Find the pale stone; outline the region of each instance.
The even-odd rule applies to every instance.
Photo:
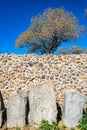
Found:
[[[79,90],[84,94],[87,95],[87,93],[85,89],[87,88],[87,54],[79,55],[39,55],[38,56],[29,54],[25,55],[21,55],[11,54],[10,55],[6,54],[0,54],[0,90],[2,91],[4,100],[6,101],[5,106],[6,106],[9,95],[19,88],[21,87],[29,90],[30,88],[28,87],[34,85],[37,83],[42,82],[42,81],[51,79],[54,83],[56,82],[55,88],[57,88],[59,88],[61,85],[62,90],[66,89],[67,88],[75,88]],[[57,89],[56,93],[57,93],[56,97],[61,101],[62,97],[61,96],[62,91],[59,93],[60,91]],[[81,86],[81,90],[80,87],[76,85],[78,84]],[[9,94],[8,93],[9,91]]]
[[[79,120],[82,118],[83,109],[85,104],[86,104],[87,100],[87,98],[75,89],[68,89],[65,91],[64,100],[64,106],[63,117],[63,121],[66,127],[71,127],[69,128],[74,127],[77,125],[78,125]]]
[[[48,81],[44,83],[42,83],[42,84],[31,89],[29,93],[29,101],[30,105],[29,103],[30,108],[29,117],[28,115],[29,124],[34,125],[39,125],[42,119],[48,120],[50,124],[51,123],[53,122],[51,121],[55,121],[56,123],[57,115],[57,111],[56,100],[54,92],[54,84],[52,82]]]
[[[19,91],[9,97],[7,105],[7,125],[9,128],[16,127],[22,127],[26,125],[27,116],[26,118],[27,112],[27,92],[24,90],[19,90]]]

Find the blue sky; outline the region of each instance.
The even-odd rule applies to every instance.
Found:
[[[84,16],[84,9],[87,8],[87,0],[0,0],[0,49],[2,53],[8,53],[8,54],[12,53],[21,54],[27,54],[27,50],[26,48],[16,49],[15,46],[15,42],[18,37],[20,34],[21,33],[27,30],[27,27],[28,29],[30,25],[30,21],[31,17],[37,15],[39,13],[43,12],[45,9],[50,7],[55,8],[55,7],[58,8],[62,6],[64,6],[65,10],[68,11],[72,11],[74,14],[78,19],[80,24],[87,26],[87,21],[85,17]],[[70,42],[72,43],[66,43],[67,46],[71,44],[81,46],[79,47],[87,48],[87,37],[82,37],[84,38],[81,38],[76,41]]]

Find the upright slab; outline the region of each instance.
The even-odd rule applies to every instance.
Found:
[[[77,125],[78,125],[79,120],[82,118],[83,108],[87,101],[87,98],[75,89],[68,89],[65,91],[64,102],[64,106],[63,117],[63,121],[66,127],[71,127],[69,128],[74,127]]]
[[[27,105],[27,92],[23,90],[21,90],[17,92],[9,97],[7,107],[7,125],[9,128],[16,127],[22,127],[26,125],[26,119]]]
[[[46,82],[44,83],[43,83],[39,86],[37,86],[31,89],[29,93],[29,102],[30,110],[28,118],[29,122],[29,124],[33,125],[37,125],[37,127],[40,123],[42,119],[48,120],[51,124],[53,120],[54,121],[56,122],[57,118],[57,111],[56,100],[54,92],[54,84],[51,82]]]

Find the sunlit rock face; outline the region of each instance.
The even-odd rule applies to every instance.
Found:
[[[7,100],[10,94],[14,92],[16,90],[21,88],[29,90],[34,86],[46,80],[50,80],[55,84],[54,89],[55,89],[56,99],[59,105],[63,107],[64,97],[64,90],[68,88],[75,88],[79,91],[85,95],[87,95],[87,54],[73,55],[54,55],[50,54],[46,55],[33,55],[29,54],[27,55],[23,55],[9,54],[11,55],[5,54],[0,54],[0,89],[3,95],[4,103],[5,101],[5,106],[7,106]]]
[[[63,117],[63,121],[66,127],[71,127],[69,128],[76,127],[76,125],[78,125],[80,119],[82,118],[84,105],[87,103],[87,97],[86,97],[76,90],[74,89],[68,89],[65,91],[64,102],[64,106]]]
[[[18,127],[22,127],[26,125],[26,124],[27,116],[26,118],[27,114],[27,108],[28,110],[27,105],[27,92],[23,90],[24,91],[21,90],[11,95],[8,100],[7,107],[7,127],[9,128]]]
[[[57,113],[56,98],[54,92],[54,84],[52,82],[46,81],[48,82],[43,83],[38,86],[35,87],[30,90],[29,95],[29,102],[30,110],[28,118],[29,122],[29,124],[34,125],[38,125],[40,124],[42,119],[48,120],[50,124],[51,123],[54,121],[57,122]]]

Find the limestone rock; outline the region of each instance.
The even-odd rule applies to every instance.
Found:
[[[75,89],[68,89],[65,91],[64,104],[63,119],[63,121],[66,127],[76,127],[74,126],[78,125],[79,120],[82,118],[83,108],[87,101],[87,98]]]
[[[63,104],[64,100],[61,100],[64,98],[61,96],[61,92],[63,95],[63,90],[69,88],[74,88],[78,89],[85,95],[87,95],[87,54],[65,55],[50,55],[52,54],[46,55],[48,54],[42,55],[38,55],[26,54],[22,55],[10,54],[0,54],[0,89],[3,95],[4,103],[5,101],[5,105],[7,108],[7,102],[9,95],[10,94],[14,93],[14,91],[20,88],[20,87],[29,90],[32,86],[45,80],[52,80],[53,83],[54,81],[56,92],[56,98],[59,99],[62,104],[62,106],[60,107],[63,107]],[[61,88],[61,89],[58,88],[62,87]],[[57,103],[60,105],[59,103],[59,102]]]
[[[27,114],[27,92],[24,90],[19,90],[19,91],[9,97],[7,105],[7,125],[9,128],[16,127],[21,127],[25,126],[27,118],[26,116]]]
[[[37,127],[40,123],[42,119],[48,120],[51,124],[53,120],[54,121],[56,122],[57,116],[57,111],[56,100],[54,92],[54,84],[52,82],[48,81],[48,82],[43,83],[39,86],[37,86],[31,89],[29,93],[29,101],[30,111],[28,116],[29,124],[33,125],[37,125]]]

